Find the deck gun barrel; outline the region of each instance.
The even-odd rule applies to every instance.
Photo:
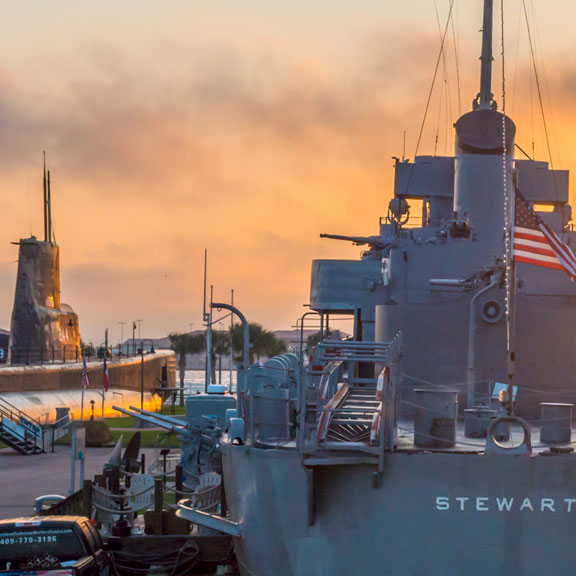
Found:
[[[129,406],[129,409],[135,412],[154,419],[159,422],[165,422],[165,423],[186,428],[187,424],[183,419],[177,418],[149,411],[144,410],[133,406]],[[134,414],[135,416],[138,414]]]
[[[359,246],[368,244],[372,249],[379,250],[383,250],[390,244],[387,240],[380,236],[352,236],[320,233],[320,237],[325,238],[339,240],[349,241]]]
[[[176,419],[172,419],[168,417],[158,415],[152,412],[149,412],[132,407],[128,410],[113,405],[113,409],[129,416],[133,416],[137,418],[174,433],[181,433],[187,429],[185,422],[177,422]]]

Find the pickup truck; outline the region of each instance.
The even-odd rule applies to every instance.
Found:
[[[110,560],[99,533],[86,517],[79,516],[35,516],[31,517],[0,520],[0,576],[108,576]]]

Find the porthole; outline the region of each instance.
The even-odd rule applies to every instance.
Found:
[[[495,323],[499,321],[502,317],[503,313],[502,307],[499,303],[495,301],[489,300],[484,303],[481,310],[481,315],[483,320],[489,323]]]

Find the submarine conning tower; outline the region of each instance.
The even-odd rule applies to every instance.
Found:
[[[70,307],[60,302],[59,246],[53,243],[38,241],[34,236],[19,241],[18,271],[11,325],[10,360],[11,364],[22,364],[53,361],[73,361],[81,356],[78,317]]]
[[[50,172],[46,178],[46,168],[44,168],[44,222],[45,240],[40,242],[35,236],[15,242],[19,247],[18,268],[14,304],[12,314],[9,353],[10,364],[23,364],[78,360],[81,356],[80,339],[78,317],[70,306],[61,303],[60,289],[59,247],[53,240],[51,217]]]

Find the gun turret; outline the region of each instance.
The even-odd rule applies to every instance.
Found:
[[[390,242],[381,236],[350,236],[330,234],[320,234],[320,238],[326,238],[340,240],[349,241],[358,246],[367,245],[374,250],[383,250],[390,246]]]

